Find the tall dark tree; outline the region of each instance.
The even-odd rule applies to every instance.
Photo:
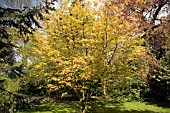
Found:
[[[147,83],[148,83],[152,94],[154,94],[157,96],[166,97],[170,96],[170,68],[169,61],[170,57],[169,53],[170,51],[169,47],[170,37],[169,35],[170,31],[170,6],[170,1],[168,0],[151,0],[147,1],[146,5],[142,10],[143,15],[142,16],[143,22],[142,26],[144,31],[145,31],[145,35],[143,37],[147,39],[148,41],[150,52],[149,54],[151,55],[155,62],[153,64],[153,59],[150,63],[150,68],[149,72],[147,76]]]
[[[28,8],[22,11],[18,9],[16,9],[4,8],[0,7],[0,16],[1,14],[0,23],[0,57],[1,69],[1,73],[2,75],[2,70],[4,70],[13,65],[15,62],[16,57],[15,56],[15,51],[18,47],[17,46],[18,43],[21,43],[16,41],[20,40],[24,41],[22,43],[26,43],[28,40],[28,38],[26,36],[27,33],[32,33],[34,29],[33,27],[33,23],[36,26],[40,27],[40,26],[33,16],[37,15],[42,18],[41,11],[40,13],[39,9],[33,8],[32,9]],[[20,39],[21,38],[23,39]]]
[[[5,71],[3,70],[7,69],[14,64],[16,59],[17,59],[15,50],[19,48],[19,43],[26,43],[28,40],[26,34],[31,34],[34,30],[37,27],[41,27],[37,21],[36,21],[35,17],[38,17],[39,19],[43,19],[42,13],[45,12],[49,12],[47,11],[52,9],[54,8],[48,6],[54,2],[52,1],[48,2],[47,0],[43,3],[44,5],[42,6],[40,5],[36,7],[33,6],[31,2],[34,2],[30,0],[28,1],[25,0],[22,2],[18,4],[24,5],[27,5],[25,8],[23,9],[17,8],[19,9],[4,7],[0,7],[0,16],[1,14],[0,21],[0,67],[1,67],[0,71],[0,75],[4,74]],[[8,4],[9,6],[10,4],[10,0],[5,0]],[[18,1],[22,1],[20,0],[15,0]],[[31,5],[28,5],[27,4],[27,2],[29,4]]]
[[[35,18],[35,17],[39,19],[43,19],[42,13],[47,12],[52,9],[54,9],[49,6],[53,1],[48,2],[47,0],[46,2],[42,3],[45,5],[41,6],[41,5],[36,7],[32,6],[28,7],[28,6],[21,8],[8,7],[4,7],[4,5],[0,4],[0,52],[0,97],[1,95],[4,99],[7,97],[12,96],[9,98],[13,98],[16,104],[17,104],[16,107],[18,107],[18,104],[22,105],[23,97],[13,93],[3,88],[3,84],[5,80],[4,81],[3,76],[5,77],[12,78],[19,77],[23,75],[24,75],[24,65],[22,65],[16,66],[15,64],[19,58],[17,55],[17,51],[16,50],[20,47],[19,44],[24,44],[28,42],[27,34],[30,34],[35,31],[33,30],[37,27],[41,27],[40,25]],[[8,110],[11,108],[1,105],[0,104],[0,108],[7,108]],[[0,99],[0,102],[4,102],[4,100]],[[5,111],[2,111],[0,109],[0,113]],[[12,102],[9,103],[12,104]]]

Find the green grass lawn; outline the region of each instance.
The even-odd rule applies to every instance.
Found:
[[[159,104],[160,106],[159,106],[156,104],[144,102],[137,101],[135,102],[129,102],[121,103],[109,102],[106,104],[105,104],[101,102],[94,102],[89,104],[88,109],[88,113],[170,113],[170,107],[169,105],[170,103],[167,103]],[[57,102],[55,103],[45,103],[35,107],[31,109],[26,112],[18,112],[21,113],[80,113],[81,107],[79,105],[74,102],[66,103]],[[169,106],[163,107],[163,106],[161,107],[161,105],[167,105]]]

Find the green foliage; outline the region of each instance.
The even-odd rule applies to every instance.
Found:
[[[157,68],[155,69],[153,74],[152,77],[149,82],[150,90],[150,91],[156,95],[162,97],[160,98],[165,99],[169,97],[170,95],[170,51],[168,50],[167,50],[164,56],[159,60],[159,64]]]
[[[11,109],[13,109],[12,105],[13,101],[12,99],[13,99],[8,93],[1,90],[0,91],[0,97],[1,95],[0,102],[0,112],[9,112],[9,110],[10,110],[14,111]]]
[[[129,101],[142,100],[143,96],[144,93],[147,92],[148,88],[149,87],[145,84],[144,79],[143,77],[135,76],[134,76],[131,78],[127,77],[126,79],[126,77],[124,78],[117,76],[118,77],[114,77],[114,79],[108,81],[107,83],[107,87],[108,95],[117,101]]]
[[[46,80],[43,78],[38,77],[34,77],[24,76],[26,77],[20,78],[20,82],[19,85],[20,87],[18,91],[19,93],[35,96],[42,96],[47,95],[47,87]]]
[[[1,107],[0,111],[3,112],[7,112],[12,113],[17,111],[23,109],[27,108],[28,106],[24,100],[25,99],[21,96],[17,95],[17,92],[19,89],[20,88],[19,83],[20,82],[19,79],[14,79],[6,78],[4,82],[3,81],[3,86],[4,87],[0,88],[0,97],[1,95],[0,102],[1,104],[0,109]]]
[[[157,48],[153,53],[152,51],[152,55],[155,56],[156,63],[152,64],[152,66],[148,74],[148,83],[150,88],[149,92],[146,96],[148,97],[162,100],[167,99],[170,97],[170,55],[169,44],[168,44],[170,37],[169,39],[168,34],[166,38],[165,36],[161,47]]]

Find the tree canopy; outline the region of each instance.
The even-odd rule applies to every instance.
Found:
[[[50,19],[45,21],[41,22],[43,29],[37,30],[36,32],[29,36],[30,41],[27,47],[25,48],[29,55],[28,60],[29,58],[28,66],[34,67],[32,71],[30,71],[30,76],[45,76],[47,79],[49,91],[53,91],[66,87],[73,89],[82,102],[86,102],[88,99],[94,92],[99,84],[103,84],[103,92],[105,96],[106,94],[105,83],[115,76],[129,77],[134,75],[138,75],[142,76],[140,72],[144,67],[144,63],[140,63],[141,56],[146,54],[145,47],[142,47],[143,41],[140,37],[141,34],[137,32],[138,28],[137,24],[137,20],[132,15],[128,16],[123,16],[124,4],[116,5],[110,5],[110,2],[108,2],[103,6],[96,10],[92,8],[90,2],[85,2],[85,3],[77,1],[70,6],[64,2],[61,8],[58,8],[54,11],[50,12],[50,14],[44,14],[43,16]],[[62,95],[67,94],[67,91],[62,93]]]

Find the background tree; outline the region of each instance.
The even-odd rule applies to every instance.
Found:
[[[152,57],[156,62],[154,64],[151,60],[150,65],[150,70],[147,76],[148,83],[150,87],[151,91],[151,93],[158,95],[156,96],[166,97],[168,96],[170,91],[169,86],[170,88],[169,83],[170,79],[169,66],[166,62],[168,62],[169,57],[168,52],[169,54],[169,45],[168,43],[170,39],[168,33],[169,35],[170,30],[169,23],[170,18],[170,14],[169,10],[170,4],[169,0],[152,0],[146,2],[146,6],[144,7],[142,11],[143,15],[142,17],[143,19],[143,24],[141,24],[141,28],[142,26],[146,34],[143,37],[147,39],[148,41],[150,52],[150,54]]]
[[[0,7],[0,16],[1,14],[0,21],[0,78],[1,82],[0,83],[2,87],[0,87],[1,92],[0,95],[5,98],[3,98],[0,100],[2,107],[1,105],[2,110],[3,108],[7,110],[7,111],[12,110],[11,112],[16,109],[21,105],[26,105],[22,103],[23,101],[23,97],[18,95],[19,94],[15,94],[18,89],[16,88],[18,86],[19,82],[17,78],[22,76],[25,75],[24,66],[26,62],[25,55],[24,57],[21,51],[20,52],[21,48],[19,47],[23,47],[28,41],[28,36],[27,38],[26,34],[32,33],[36,27],[40,27],[40,26],[37,21],[34,17],[35,15],[40,19],[42,19],[42,10],[47,10],[47,5],[51,4],[52,3],[48,3],[46,6],[42,7],[32,8],[34,7],[29,7],[25,9],[16,9],[4,7]],[[15,84],[16,87],[11,87]],[[10,89],[8,87],[9,85]],[[3,112],[5,112],[5,111],[1,111]],[[11,100],[8,99],[10,98]]]
[[[169,0],[148,0],[144,1],[140,0],[122,0],[120,1],[113,1],[112,4],[121,4],[121,3],[125,4],[124,9],[125,15],[130,14],[128,15],[135,14],[134,16],[139,19],[138,23],[140,28],[139,32],[143,33],[143,38],[147,40],[148,41],[144,43],[144,46],[147,46],[150,51],[148,54],[144,55],[142,59],[146,62],[148,62],[150,68],[146,78],[147,79],[147,83],[149,86],[153,95],[154,94],[164,97],[167,97],[163,94],[167,94],[169,91],[169,72],[167,67],[169,67],[169,66],[162,63],[162,59],[164,59],[166,54],[169,50],[169,46],[167,43],[169,42],[168,33],[170,31],[169,22],[169,14],[170,16],[169,8],[170,4]],[[162,89],[162,91],[160,90],[157,89]],[[163,74],[160,73],[165,73]]]

